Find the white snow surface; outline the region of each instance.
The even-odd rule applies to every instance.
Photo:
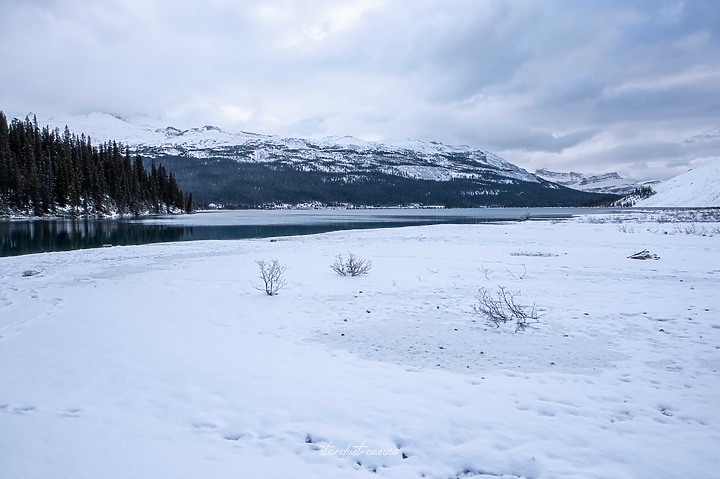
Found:
[[[7,479],[50,477],[95,478],[321,478],[716,478],[720,469],[720,295],[720,223],[702,224],[703,235],[639,213],[618,218],[593,217],[557,223],[532,221],[500,225],[445,225],[345,232],[273,240],[208,241],[107,248],[0,258],[0,477]],[[499,285],[521,292],[522,305],[537,304],[541,322],[524,332],[490,326],[472,309],[479,286],[494,291]],[[276,258],[287,267],[287,286],[272,298],[258,291],[256,259]],[[328,267],[336,254],[350,252],[373,261],[368,276],[340,278]],[[646,248],[659,260],[635,261],[627,256]]]
[[[715,207],[720,206],[720,157],[712,161],[652,187],[657,193],[646,199],[637,202],[635,206],[642,207]]]

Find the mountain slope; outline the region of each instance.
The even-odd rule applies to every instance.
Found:
[[[640,201],[634,206],[643,207],[720,207],[720,157],[710,162],[652,187],[657,193],[646,199]]]
[[[153,129],[150,125],[137,126],[117,117],[100,113],[94,113],[89,115],[52,117],[48,122],[52,128],[62,128],[68,124],[76,131],[83,131],[97,142],[118,139],[149,157],[181,156],[204,159],[209,158],[226,158],[241,162],[264,163],[278,163],[296,166],[304,170],[335,172],[384,171],[395,175],[420,179],[443,181],[453,178],[477,176],[484,169],[500,172],[502,176],[515,180],[539,182],[537,177],[485,150],[450,146],[435,142],[409,141],[366,141],[351,137],[331,137],[319,140],[288,138],[244,132],[229,132],[211,125],[183,130],[171,127]]]
[[[182,186],[192,190],[197,201],[255,205],[280,202],[287,203],[318,202],[327,204],[342,203],[369,205],[439,205],[459,207],[494,206],[567,206],[582,205],[598,200],[600,196],[575,191],[545,180],[485,150],[445,145],[437,142],[407,141],[366,141],[350,137],[332,137],[319,140],[288,138],[244,132],[229,132],[213,126],[185,129],[170,127],[157,128],[149,124],[133,124],[120,118],[98,113],[89,115],[53,117],[48,122],[52,128],[63,128],[66,124],[91,136],[94,142],[117,138],[144,156],[170,165]]]
[[[545,179],[567,187],[583,191],[599,193],[608,193],[622,195],[629,194],[639,187],[655,183],[653,182],[640,182],[633,179],[621,177],[618,173],[614,172],[592,175],[588,175],[572,171],[568,173],[551,171],[547,169],[539,169],[535,171],[535,175]]]

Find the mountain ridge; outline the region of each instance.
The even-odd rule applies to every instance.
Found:
[[[485,149],[446,145],[437,141],[401,140],[371,141],[345,136],[318,139],[286,138],[243,131],[233,132],[210,125],[185,129],[148,123],[137,125],[111,115],[95,113],[81,116],[61,115],[47,120],[51,128],[63,128],[67,125],[90,136],[95,141],[119,140],[144,157],[169,163],[181,183],[201,202],[230,203],[255,206],[269,202],[305,203],[314,201],[333,204],[402,205],[417,204],[456,207],[503,206],[576,206],[599,200],[601,196],[569,189],[537,176]]]
[[[535,171],[534,174],[540,177],[564,186],[582,191],[623,195],[630,194],[639,187],[648,186],[658,183],[657,181],[641,181],[629,178],[623,178],[618,172],[609,172],[593,174],[586,174],[573,171],[567,172],[558,172],[543,168]]]
[[[365,154],[382,153],[387,158],[388,154],[395,157],[413,154],[420,159],[428,160],[432,156],[466,154],[480,167],[487,166],[500,169],[522,181],[539,182],[536,176],[484,149],[448,145],[435,141],[409,140],[394,140],[372,141],[359,139],[351,136],[333,136],[320,139],[309,139],[262,134],[244,131],[232,132],[212,125],[183,129],[171,126],[153,129],[150,125],[138,126],[112,115],[100,113],[76,116],[66,115],[50,117],[48,124],[53,128],[62,128],[66,125],[72,125],[72,130],[84,132],[95,140],[103,141],[119,140],[149,157],[176,156],[186,156],[198,158],[225,157],[237,160],[263,162],[273,155],[246,155],[247,150],[286,149],[295,153],[295,158],[301,163],[303,158],[323,150],[336,154],[319,155],[326,162],[339,160],[339,153],[353,152]],[[436,166],[449,171],[410,171],[406,168],[400,168],[406,173],[424,179],[453,177],[450,161],[439,164],[425,166]]]

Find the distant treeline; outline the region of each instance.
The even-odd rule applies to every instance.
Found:
[[[482,179],[456,178],[450,181],[438,181],[411,178],[374,171],[348,173],[342,172],[306,171],[290,165],[258,163],[222,158],[197,159],[178,156],[163,156],[162,161],[176,173],[179,182],[194,192],[197,204],[216,203],[244,208],[256,208],[278,203],[287,204],[319,203],[326,205],[400,206],[417,205],[440,205],[451,208],[504,207],[567,207],[586,206],[593,202],[604,204],[617,200],[619,196],[585,192],[563,187],[550,187],[540,182],[510,182],[504,177],[487,170]],[[480,194],[489,190],[494,194]]]
[[[131,156],[129,149],[114,141],[93,146],[89,137],[75,135],[66,127],[62,134],[57,130],[38,126],[36,118],[14,119],[8,124],[7,117],[0,110],[0,213],[16,213],[37,215],[74,215],[141,214],[192,211],[192,194],[187,194],[181,190],[173,173],[152,162],[148,171],[139,155]]]

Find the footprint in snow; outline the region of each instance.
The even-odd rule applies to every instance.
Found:
[[[37,410],[37,408],[33,406],[24,406],[20,407],[16,407],[12,409],[12,412],[19,415],[27,415],[34,414]]]
[[[64,410],[59,413],[59,416],[64,417],[76,418],[82,416],[82,410],[79,408],[69,408]]]
[[[227,433],[222,435],[222,438],[228,441],[239,441],[239,440],[250,436],[250,434],[241,432],[242,433]]]
[[[217,425],[211,422],[193,422],[192,425],[193,428],[200,431],[212,431],[216,429],[217,429]]]
[[[624,410],[620,411],[618,411],[614,416],[610,418],[610,423],[622,422],[626,421],[631,420],[634,418],[630,411]]]

